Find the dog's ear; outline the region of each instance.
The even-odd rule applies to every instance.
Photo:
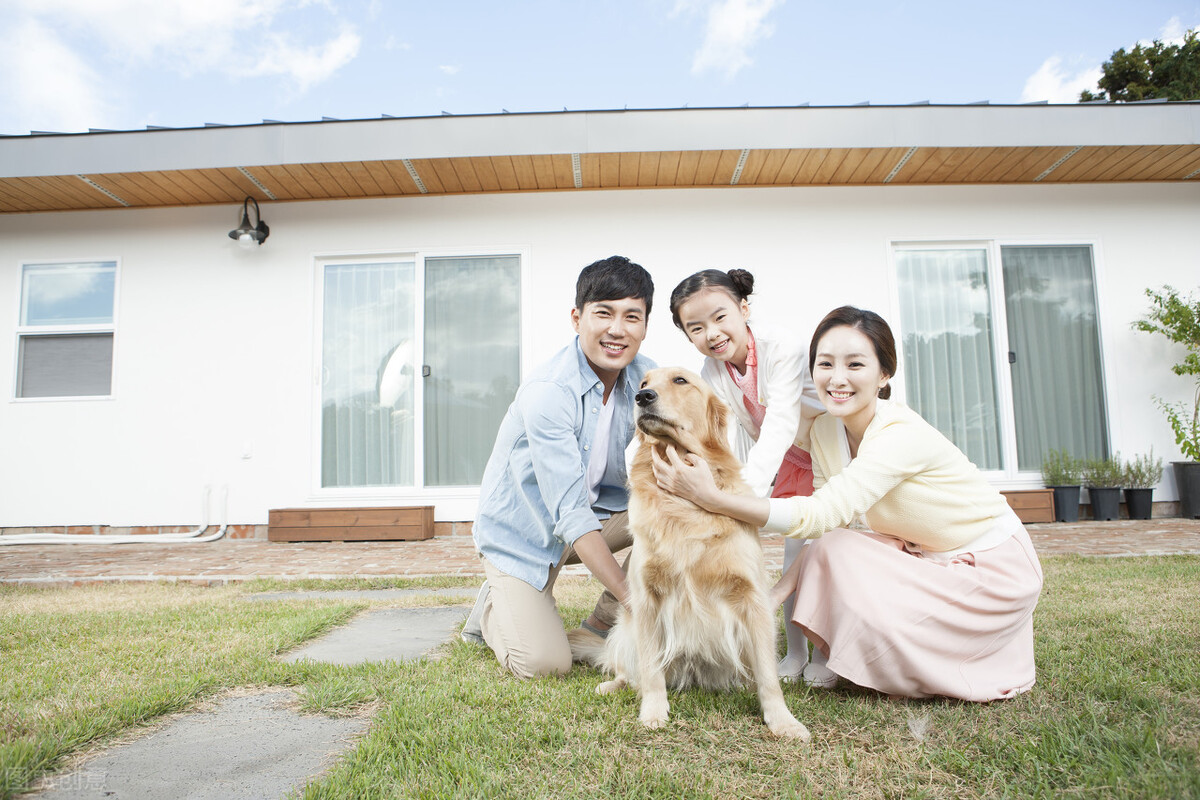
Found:
[[[706,447],[719,449],[726,446],[726,431],[728,410],[725,404],[714,394],[709,394],[706,412],[707,429],[704,443]]]

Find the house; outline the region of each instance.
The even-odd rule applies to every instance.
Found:
[[[523,374],[569,341],[574,279],[582,265],[618,252],[649,268],[659,288],[643,352],[661,363],[698,367],[699,357],[669,320],[668,296],[676,282],[701,267],[748,267],[758,278],[751,313],[807,336],[824,312],[845,302],[877,310],[891,321],[904,348],[895,392],[944,431],[1003,489],[1038,488],[1041,455],[1052,446],[1083,454],[1180,454],[1150,395],[1183,400],[1189,387],[1168,368],[1179,357],[1166,342],[1129,328],[1147,307],[1145,287],[1195,287],[1200,276],[1200,103],[808,107],[574,112],[332,121],[0,137],[0,334],[9,340],[0,350],[0,531],[193,525],[206,513],[243,526],[265,526],[269,509],[432,505],[438,522],[471,521],[495,428]],[[229,237],[243,217],[269,226],[266,241],[243,248]],[[1169,469],[1155,499],[1177,499]]]

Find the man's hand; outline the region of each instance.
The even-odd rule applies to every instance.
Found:
[[[611,552],[600,531],[596,530],[587,533],[575,540],[573,546],[581,561],[588,569],[622,605],[628,606],[628,585],[625,574]]]

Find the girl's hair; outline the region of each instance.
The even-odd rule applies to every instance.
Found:
[[[754,277],[750,272],[742,269],[734,269],[724,272],[714,269],[708,269],[693,274],[678,284],[672,292],[670,299],[670,308],[674,324],[682,330],[683,326],[679,314],[679,308],[696,293],[705,289],[714,288],[723,290],[740,303],[748,298],[753,291]]]
[[[859,330],[871,341],[882,370],[889,378],[895,376],[897,369],[897,358],[894,337],[888,323],[880,316],[874,312],[850,306],[842,306],[828,313],[818,325],[812,337],[809,350],[810,372],[814,369],[818,344],[823,336],[832,329],[838,327],[849,327]],[[878,391],[878,396],[883,399],[889,399],[891,392],[890,384],[886,384]]]

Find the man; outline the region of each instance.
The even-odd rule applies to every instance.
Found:
[[[578,338],[534,371],[520,387],[503,420],[482,480],[474,537],[487,577],[462,633],[464,639],[488,644],[504,667],[520,678],[568,672],[572,657],[552,591],[562,565],[582,562],[607,589],[582,627],[604,637],[628,591],[624,570],[612,554],[632,543],[628,530],[625,450],[633,435],[633,399],[645,372],[655,365],[637,353],[644,338],[653,296],[653,283],[648,271],[624,257],[614,256],[589,265],[579,274],[571,319]]]

